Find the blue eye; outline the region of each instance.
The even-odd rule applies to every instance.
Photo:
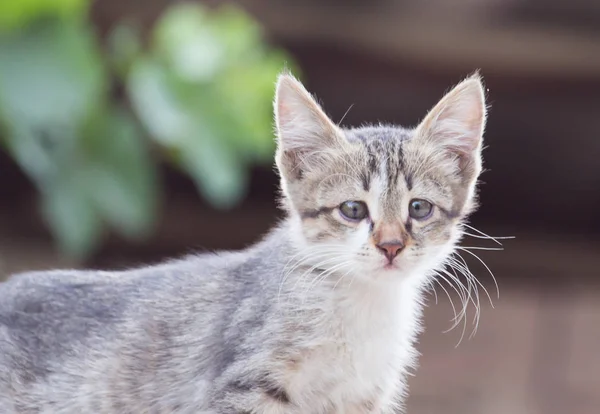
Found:
[[[342,215],[346,218],[353,221],[358,221],[362,220],[368,216],[368,209],[365,203],[360,201],[346,201],[340,205],[339,209]]]
[[[410,201],[409,208],[409,213],[410,217],[415,219],[420,220],[427,218],[430,216],[433,210],[433,205],[429,202],[425,200],[419,199],[414,199]]]

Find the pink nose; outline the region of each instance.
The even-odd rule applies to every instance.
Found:
[[[385,256],[389,260],[390,264],[396,256],[400,253],[405,246],[401,241],[393,241],[381,243],[376,246]]]

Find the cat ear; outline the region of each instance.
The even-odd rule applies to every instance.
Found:
[[[337,148],[345,143],[345,139],[341,131],[327,116],[316,101],[298,80],[288,73],[284,73],[279,76],[277,83],[274,109],[278,140],[277,163],[280,170],[288,179],[301,176],[304,169],[314,167],[327,154],[327,150]]]
[[[460,168],[464,169],[470,166],[480,167],[481,162],[480,155],[482,140],[486,119],[485,95],[483,85],[479,74],[475,74],[460,83],[449,92],[442,99],[428,114],[417,128],[416,137],[420,140],[425,140],[435,146],[439,146],[441,150],[445,150],[458,157]]]

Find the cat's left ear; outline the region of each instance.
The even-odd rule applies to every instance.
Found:
[[[433,145],[457,158],[460,170],[471,175],[478,175],[481,168],[481,155],[482,139],[486,121],[486,109],[484,89],[480,75],[476,73],[460,83],[449,92],[442,99],[428,114],[417,128],[416,133],[417,140],[424,140],[429,144]]]
[[[277,83],[274,107],[278,139],[276,161],[282,176],[289,181],[293,181],[303,173],[315,168],[319,168],[327,159],[327,154],[332,150],[337,151],[347,143],[342,132],[328,117],[317,102],[298,80],[286,72],[280,75]]]

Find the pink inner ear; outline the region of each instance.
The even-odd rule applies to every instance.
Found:
[[[454,100],[450,100],[433,121],[433,130],[432,132],[436,139],[442,142],[444,146],[466,154],[470,154],[479,148],[483,127],[484,120],[483,105],[478,99],[466,99],[472,97],[468,96]]]
[[[281,128],[285,128],[289,127],[294,120],[294,113],[293,109],[289,103],[290,102],[285,102],[290,98],[282,96],[277,99],[277,125]]]
[[[292,121],[293,114],[289,104],[284,103],[288,97],[279,96],[277,102],[277,121],[279,125],[284,127]]]
[[[276,106],[276,120],[278,129],[279,147],[286,151],[298,151],[302,153],[313,153],[329,148],[334,148],[342,144],[335,126],[312,97],[299,82],[292,78],[283,76],[279,81],[277,89]]]
[[[443,98],[431,111],[422,123],[419,128],[423,136],[441,146],[447,148],[461,156],[474,154],[480,147],[485,121],[485,98],[479,77],[471,77],[459,84]]]
[[[435,139],[441,142],[445,147],[469,154],[476,150],[479,146],[481,135],[481,123],[477,121],[467,122],[461,122],[454,119],[447,119],[443,121],[438,121],[433,133],[436,137]]]

